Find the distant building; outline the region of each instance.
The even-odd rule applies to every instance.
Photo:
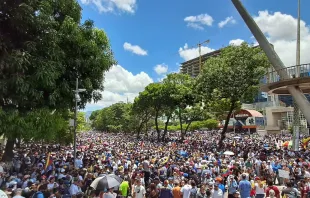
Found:
[[[198,76],[200,72],[199,57],[192,59],[183,63],[181,63],[181,68],[180,70],[182,74],[187,74],[193,77],[197,77]],[[217,56],[219,55],[221,50],[218,50],[202,55],[201,58],[202,65],[208,58]]]
[[[250,129],[254,131],[259,128],[264,128],[269,133],[279,133],[283,129],[287,129],[292,126],[293,108],[290,108],[293,104],[292,96],[288,95],[282,95],[270,94],[263,92],[259,91],[256,96],[253,104],[243,104],[244,111],[249,111],[254,110],[258,111],[262,113],[258,118],[265,121],[260,123],[262,124],[257,125],[255,129]],[[193,77],[197,77],[200,72],[200,61],[198,57],[191,60],[181,63],[180,73],[187,74]],[[221,49],[205,54],[201,56],[201,65],[203,66],[205,62],[209,58],[218,56],[221,52]],[[264,84],[268,83],[271,77],[266,75],[261,79],[261,83]],[[301,126],[307,127],[307,124],[302,114],[300,114]],[[302,75],[305,76],[310,76],[310,72],[303,72]],[[305,94],[308,99],[310,102],[310,94]],[[293,74],[295,71],[288,71],[288,73]],[[267,70],[273,70],[272,67]],[[248,116],[251,117],[257,117],[255,116]],[[242,128],[246,128],[244,125]],[[235,126],[231,124],[231,122],[230,125]]]
[[[180,72],[183,74],[187,74],[191,76],[192,77],[196,77],[199,75],[200,71],[200,62],[199,57],[192,59],[185,62],[181,64]],[[201,56],[201,65],[203,65],[205,61],[207,61],[208,58],[215,57],[221,54],[221,49],[208,53]],[[260,102],[267,102],[268,100],[268,94],[264,92],[258,92],[257,95],[254,100],[255,103]],[[267,79],[265,76],[261,81],[261,83],[266,83]],[[257,47],[259,46],[254,46]]]

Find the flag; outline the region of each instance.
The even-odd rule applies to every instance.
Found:
[[[310,141],[310,137],[306,138],[305,137],[302,141],[302,142],[304,149],[306,149],[309,141]]]
[[[93,165],[91,165],[88,170],[88,172],[92,173],[94,169]]]
[[[222,177],[227,177],[232,173],[228,170],[230,169],[225,169],[224,171],[223,169]]]
[[[48,154],[45,166],[45,171],[48,172],[48,171],[52,170],[53,161],[51,155],[51,153],[48,153]]]

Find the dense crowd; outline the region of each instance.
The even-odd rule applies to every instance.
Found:
[[[77,158],[73,159],[73,146],[25,144],[19,148],[15,148],[12,162],[2,162],[0,168],[0,184],[3,190],[0,194],[4,196],[19,198],[52,198],[89,197],[112,198],[121,197],[146,198],[222,198],[273,197],[278,198],[282,196],[291,198],[298,197],[303,198],[310,197],[310,174],[309,151],[306,147],[297,152],[292,151],[289,146],[283,146],[285,141],[291,140],[290,135],[273,136],[243,135],[238,136],[231,134],[226,138],[222,149],[218,148],[219,135],[216,131],[192,132],[182,141],[177,133],[170,134],[166,142],[158,143],[153,136],[145,137],[140,140],[131,136],[91,132],[79,134],[77,142]],[[96,179],[101,182],[105,180],[106,187],[100,189],[92,186]],[[120,183],[112,185],[113,178]]]

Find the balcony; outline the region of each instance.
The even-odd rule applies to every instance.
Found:
[[[271,93],[269,94],[289,95],[291,95],[290,94],[287,89],[288,86],[295,86],[300,88],[303,92],[304,93],[310,93],[310,63],[308,64],[304,64],[296,66],[287,67],[280,70],[273,70],[267,73],[266,76],[266,81],[265,83],[261,85],[261,91]],[[277,74],[281,72],[283,72],[287,73],[287,78],[283,79]]]

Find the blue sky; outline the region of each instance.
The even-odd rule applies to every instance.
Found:
[[[133,101],[134,97],[148,84],[162,79],[167,73],[178,71],[181,62],[197,57],[198,53],[197,44],[210,38],[210,43],[204,46],[202,50],[205,53],[218,49],[231,43],[238,44],[243,40],[252,43],[256,43],[252,35],[235,9],[230,0],[159,0],[155,1],[147,0],[78,0],[82,7],[83,20],[92,19],[97,27],[104,30],[108,36],[118,64],[106,73],[105,90],[103,94],[103,100],[95,104],[88,104],[86,110],[92,110],[104,107],[120,101]],[[297,0],[241,0],[271,42],[275,45],[276,50],[287,66],[291,65],[295,62]],[[310,15],[307,10],[310,6],[310,1],[302,0],[302,62],[306,63],[310,62],[310,33],[309,29]]]

